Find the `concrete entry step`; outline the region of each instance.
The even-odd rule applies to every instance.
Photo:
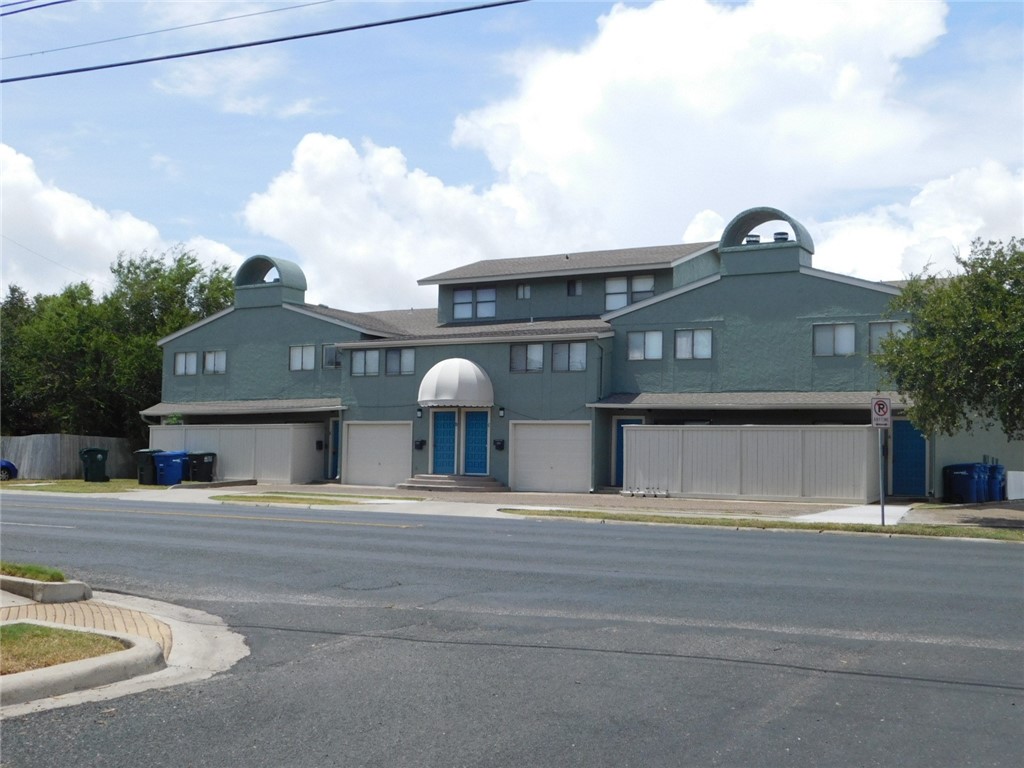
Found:
[[[417,490],[483,492],[504,492],[510,490],[507,486],[488,476],[454,475],[419,474],[396,486],[401,489]]]

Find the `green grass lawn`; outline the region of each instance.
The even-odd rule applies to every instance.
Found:
[[[5,575],[45,582],[63,582],[66,580],[63,573],[56,569],[40,565],[11,563],[4,561],[0,561],[0,574]]]
[[[4,652],[0,656],[0,675],[4,675],[39,669],[59,664],[99,656],[123,650],[127,647],[120,641],[107,636],[73,630],[69,630],[22,623],[0,625],[0,644]]]

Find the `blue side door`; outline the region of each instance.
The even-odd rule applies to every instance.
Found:
[[[921,497],[926,495],[926,464],[927,458],[926,441],[922,433],[906,420],[894,420],[892,426],[892,486],[890,492],[893,496]]]
[[[467,411],[465,415],[465,475],[486,475],[488,471],[488,430],[489,414],[485,411]]]
[[[432,440],[433,464],[432,473],[437,474],[456,474],[456,413],[452,411],[433,412],[433,436]]]

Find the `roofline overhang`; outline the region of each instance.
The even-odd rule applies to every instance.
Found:
[[[619,309],[601,315],[600,319],[606,322],[630,313],[659,303],[712,284],[722,279],[720,272],[659,294]]]
[[[690,254],[676,259],[671,262],[670,266],[674,268],[679,265],[687,261],[718,249],[719,244],[714,242]]]
[[[378,334],[392,336],[395,335],[386,331],[376,330],[361,326],[336,318],[329,317],[310,309],[306,306],[285,304],[283,308],[324,322],[361,333],[370,334]]]
[[[675,262],[662,261],[627,265],[604,267],[584,267],[546,271],[540,271],[511,274],[503,274],[499,273],[462,278],[441,279],[423,278],[416,282],[421,285],[452,285],[469,284],[476,285],[482,282],[514,282],[532,279],[552,278],[599,274],[625,273],[649,270],[670,270]]]
[[[902,289],[883,282],[873,281],[826,271],[810,267],[799,267],[799,273],[808,276],[815,277],[858,287],[874,290],[894,296],[902,294]]]
[[[595,340],[614,337],[614,332],[610,330],[604,332],[556,333],[511,335],[507,334],[489,337],[443,337],[387,339],[373,339],[349,342],[340,342],[333,345],[339,349],[418,347],[444,346],[454,344],[462,345],[475,344],[506,343],[533,341],[539,342],[577,340]]]
[[[138,412],[143,419],[178,414],[185,416],[219,416],[280,414],[295,413],[323,413],[347,410],[347,406],[341,403],[340,398],[330,403],[325,402],[306,405],[289,405],[287,401],[215,401],[176,403],[161,402]]]
[[[774,402],[743,402],[730,397],[730,393],[722,393],[720,401],[704,403],[667,402],[659,403],[650,401],[622,403],[599,401],[585,404],[587,408],[598,409],[639,410],[674,410],[708,411],[727,410],[737,411],[790,410],[827,410],[870,411],[871,404],[869,398],[862,402],[823,401],[816,402],[779,400]],[[899,397],[897,393],[883,392],[874,396],[891,398],[893,410],[905,410],[910,404]],[[706,395],[711,393],[665,393],[672,395]],[[747,395],[751,393],[733,393]]]

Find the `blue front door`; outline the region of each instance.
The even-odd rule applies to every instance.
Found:
[[[642,418],[623,418],[617,420],[616,429],[614,486],[623,486],[624,462],[623,450],[624,444],[624,437],[623,426],[628,425],[636,425],[645,423]]]
[[[922,433],[906,420],[894,420],[892,426],[892,485],[890,493],[894,496],[920,497],[926,495],[926,442]]]
[[[488,470],[488,428],[489,414],[485,411],[467,411],[465,415],[465,475],[486,475]]]
[[[434,474],[456,474],[456,413],[452,411],[433,412],[433,441],[432,445]]]

